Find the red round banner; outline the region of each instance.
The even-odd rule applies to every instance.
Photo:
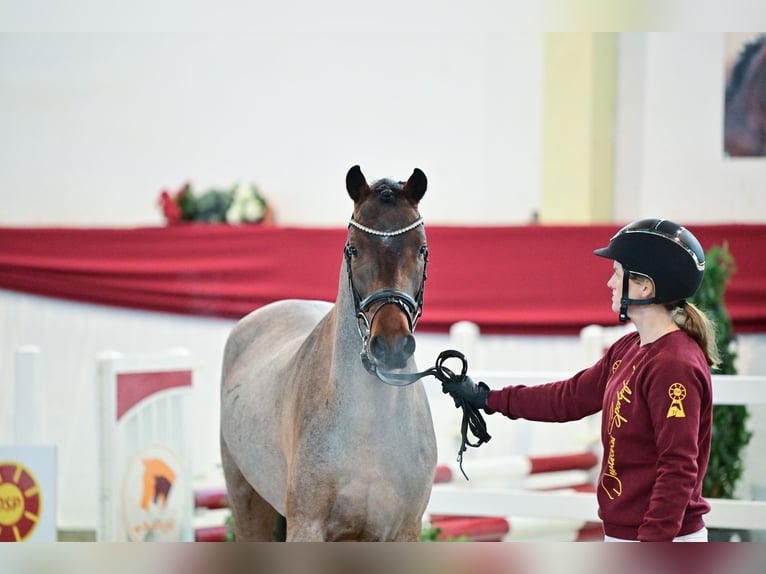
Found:
[[[0,461],[0,542],[22,542],[31,536],[39,522],[42,508],[40,486],[36,478],[25,466],[13,461]]]

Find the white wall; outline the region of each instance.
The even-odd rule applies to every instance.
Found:
[[[191,181],[199,190],[243,180],[256,183],[275,205],[279,222],[300,225],[343,225],[351,208],[343,188],[348,167],[359,162],[368,178],[406,178],[416,166],[426,171],[431,187],[422,209],[430,224],[514,224],[527,222],[539,205],[543,57],[541,32],[505,33],[495,23],[470,21],[471,26],[460,27],[467,14],[448,9],[433,27],[418,31],[414,26],[363,28],[280,27],[255,33],[0,34],[0,225],[154,225],[163,221],[155,202],[160,191]],[[724,159],[721,146],[725,34],[711,33],[621,33],[619,41],[614,220],[621,222],[656,214],[686,222],[762,222],[766,217],[766,159]]]
[[[256,183],[275,206],[279,223],[306,225],[342,225],[352,207],[345,190],[345,173],[356,163],[369,178],[405,179],[419,166],[430,180],[422,211],[430,223],[526,223],[538,205],[542,54],[542,35],[444,30],[370,32],[354,28],[330,33],[320,29],[231,34],[0,34],[0,224],[137,225],[161,223],[156,199],[162,188],[176,189],[188,181],[201,190],[240,181]]]
[[[766,158],[726,158],[723,151],[723,106],[727,49],[724,33],[642,33],[619,35],[619,89],[616,128],[616,173],[615,220],[623,222],[641,217],[660,216],[686,223],[739,222],[761,223],[766,221]]]

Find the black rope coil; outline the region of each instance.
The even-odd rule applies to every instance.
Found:
[[[468,366],[466,357],[458,350],[445,350],[440,353],[435,362],[435,366],[417,373],[385,373],[375,368],[374,373],[382,382],[394,386],[406,386],[426,376],[433,376],[443,383],[459,383],[466,379]],[[452,397],[457,407],[462,409],[461,434],[461,443],[457,458],[460,470],[464,477],[469,480],[462,466],[463,454],[469,446],[476,448],[489,441],[492,437],[488,434],[486,423],[481,412],[463,399]],[[445,365],[446,361],[453,358],[460,360],[462,364],[460,373],[456,374]],[[468,435],[469,431],[476,438],[476,442],[471,442]]]

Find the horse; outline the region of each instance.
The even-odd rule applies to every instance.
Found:
[[[727,155],[736,157],[759,156],[766,156],[766,35],[761,35],[744,47],[733,65],[726,87],[724,117],[724,148]]]
[[[414,330],[422,309],[428,250],[424,225],[418,207],[427,187],[426,175],[417,167],[406,182],[383,179],[368,184],[359,166],[353,166],[346,175],[346,190],[354,205],[340,267],[338,291],[335,303],[292,299],[277,301],[256,309],[237,323],[225,343],[222,372],[220,432],[221,455],[228,500],[234,519],[236,540],[255,541],[271,540],[275,524],[286,519],[286,541],[418,541],[436,469],[436,440],[428,401],[421,380],[407,385],[384,384],[375,373],[403,373],[416,371]]]

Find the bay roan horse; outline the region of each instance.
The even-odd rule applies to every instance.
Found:
[[[237,540],[270,540],[276,520],[285,517],[287,541],[375,540],[408,541],[419,540],[422,517],[430,495],[436,464],[436,443],[428,401],[421,382],[399,387],[383,384],[372,371],[415,372],[413,332],[421,310],[428,252],[425,233],[418,207],[428,184],[424,173],[417,168],[406,183],[384,179],[368,185],[359,167],[352,167],[346,177],[346,188],[354,204],[340,271],[336,303],[302,300],[283,300],[261,307],[241,320],[229,336],[224,352],[221,403],[221,456]]]

